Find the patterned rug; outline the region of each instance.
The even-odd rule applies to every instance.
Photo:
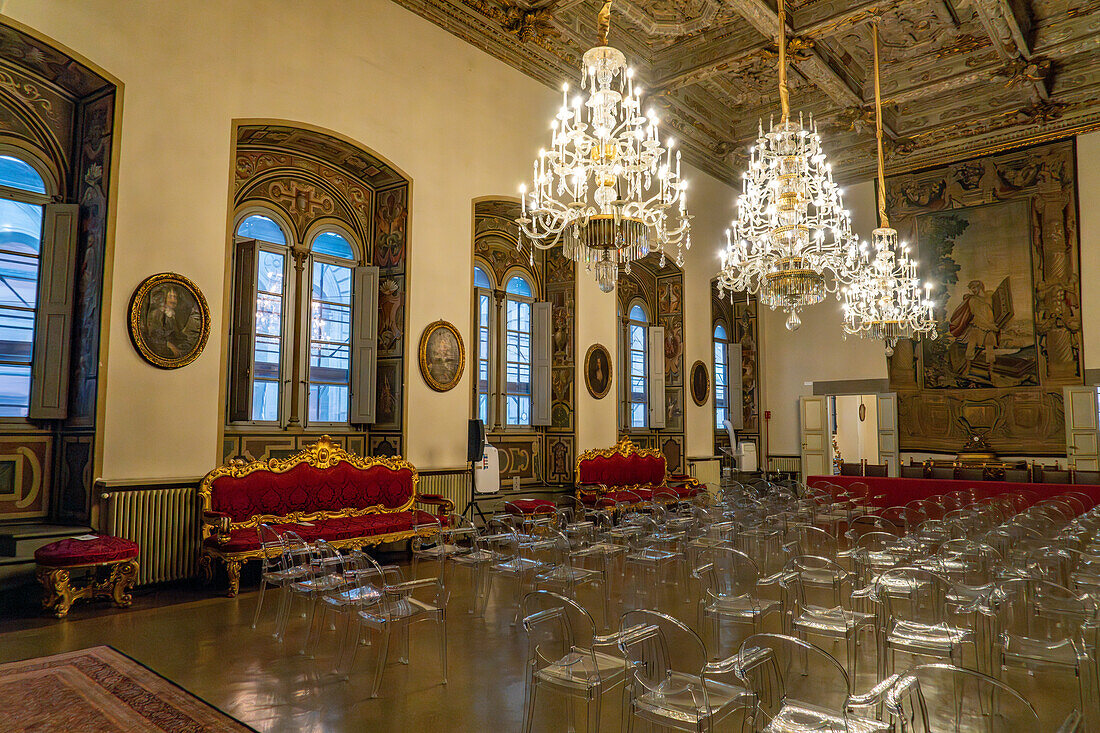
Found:
[[[90,733],[162,731],[196,733],[244,732],[252,730],[159,675],[110,647],[99,646],[83,650],[0,665],[0,729],[7,731]]]

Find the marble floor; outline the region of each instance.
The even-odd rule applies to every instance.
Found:
[[[453,596],[448,620],[449,684],[441,686],[435,625],[425,623],[413,628],[409,665],[389,664],[377,700],[369,697],[374,648],[361,645],[353,674],[345,682],[329,674],[339,633],[330,630],[315,660],[296,653],[303,640],[305,620],[292,618],[291,633],[282,645],[273,640],[275,595],[269,595],[261,625],[253,631],[250,624],[257,597],[254,584],[233,600],[217,595],[209,588],[172,589],[139,594],[132,609],[115,611],[104,605],[77,605],[68,619],[60,621],[37,616],[28,605],[0,605],[0,663],[103,644],[111,645],[226,712],[261,731],[519,731],[524,700],[522,674],[526,640],[521,626],[512,626],[511,588],[497,588],[484,619],[470,614],[471,592],[463,574],[452,581]],[[1070,674],[1044,672],[1032,677],[1024,672],[1009,680],[1035,704],[1043,720],[1043,731],[1053,731],[1077,702],[1077,682]],[[536,720],[536,731],[567,730],[565,707],[543,695]],[[602,730],[619,731],[620,699],[616,691],[605,703]],[[693,622],[696,606],[669,592],[661,606]],[[437,567],[425,562],[418,571],[421,577],[433,575]],[[590,607],[599,608],[598,593],[581,600]],[[874,681],[863,673],[856,687],[865,688]],[[859,664],[868,673],[875,666],[868,657]]]

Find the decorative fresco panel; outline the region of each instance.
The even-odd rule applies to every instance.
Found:
[[[375,214],[374,264],[380,267],[383,272],[404,272],[406,256],[406,240],[408,187],[403,186],[378,193]]]
[[[568,484],[574,481],[574,468],[575,458],[574,437],[570,435],[559,435],[553,434],[546,437],[546,477],[548,482]]]
[[[0,436],[0,520],[8,520],[47,517],[49,513],[50,485],[52,457],[52,441],[50,436],[19,436]]]
[[[402,424],[403,389],[403,359],[378,359],[377,367],[376,421],[373,428],[382,431],[392,430],[397,431],[401,430]]]
[[[404,277],[401,275],[385,276],[380,280],[379,293],[378,356],[383,357],[403,355],[406,292]]]
[[[662,435],[660,442],[660,449],[666,460],[666,470],[670,473],[681,473],[683,469],[683,436],[679,435],[666,436]]]
[[[660,315],[658,324],[664,328],[665,386],[683,386],[683,315]]]
[[[94,437],[90,432],[77,434],[62,434],[58,447],[61,453],[60,473],[54,487],[57,492],[57,518],[61,521],[85,521],[89,515],[90,509],[93,462],[92,457]]]
[[[552,371],[551,384],[552,403],[551,412],[551,428],[558,430],[572,430],[573,422],[573,409],[574,379],[575,371],[573,367],[554,367]]]
[[[665,392],[665,426],[664,430],[668,432],[681,433],[684,429],[684,391],[682,387],[666,387]]]
[[[758,321],[756,299],[747,301],[738,299],[733,306],[733,320],[732,337],[735,343],[739,343],[742,348],[742,397],[743,427],[740,433],[759,433],[759,427],[759,372]]]
[[[402,442],[400,435],[371,435],[369,441],[369,456],[396,456],[401,455]]]
[[[248,461],[267,460],[274,457],[281,457],[295,452],[298,447],[294,436],[281,435],[283,436],[241,436],[240,456]]]
[[[1036,455],[1065,453],[1061,387],[1082,382],[1081,316],[1074,142],[1064,141],[948,165],[887,179],[887,209],[901,237],[915,243],[936,303],[937,339],[900,342],[890,362],[890,380],[900,399],[900,443],[902,450],[958,451],[972,434],[984,436],[994,450]]]
[[[539,479],[537,453],[540,440],[536,435],[520,436],[503,436],[497,435],[492,441],[494,446],[498,448],[502,488],[506,488],[504,483],[510,483],[514,477],[518,477],[521,481],[535,481]]]

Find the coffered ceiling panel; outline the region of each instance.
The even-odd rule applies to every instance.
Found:
[[[879,18],[882,41],[882,78],[888,171],[897,172],[1100,128],[1100,2],[1096,0],[788,0],[791,109],[815,116],[839,178],[856,181],[874,174],[873,95],[871,76],[871,20]],[[776,64],[777,10],[773,0],[615,0],[610,42],[625,52],[646,85],[648,99],[673,131],[690,162],[723,180],[737,181],[760,123],[778,114]],[[603,0],[393,0],[555,89],[565,80],[579,81],[580,56],[596,42],[596,16]]]

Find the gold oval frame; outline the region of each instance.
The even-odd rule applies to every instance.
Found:
[[[188,278],[176,273],[166,272],[150,276],[141,282],[131,297],[128,310],[128,324],[131,341],[143,359],[154,366],[164,369],[177,369],[192,363],[204,350],[210,331],[210,311],[206,300],[200,289]],[[199,337],[193,349],[188,353],[178,358],[168,359],[160,356],[152,351],[144,338],[145,322],[145,310],[142,306],[151,289],[155,286],[164,283],[172,283],[184,288],[191,293],[200,310],[201,323]]]
[[[599,343],[594,343],[589,348],[586,353],[583,363],[584,378],[586,386],[591,396],[596,399],[602,399],[608,394],[613,380],[614,371],[613,364],[610,354],[607,348]],[[607,384],[602,392],[597,392],[592,385],[589,374],[589,366],[591,358],[597,349],[601,350],[604,354],[608,365],[608,375]]]
[[[702,360],[697,360],[692,366],[689,372],[689,389],[692,399],[696,406],[704,406],[709,398],[711,390],[711,378],[706,364]],[[695,391],[695,374],[697,369],[702,369],[705,381],[705,385],[704,394],[700,398]]]
[[[419,357],[419,366],[422,377],[431,389],[438,392],[444,392],[453,389],[461,379],[465,365],[465,354],[464,343],[460,334],[454,325],[446,321],[438,320],[428,325],[422,333],[419,343],[418,353]],[[434,332],[441,328],[451,331],[457,342],[459,350],[459,364],[454,378],[448,383],[440,382],[430,375],[427,368],[426,349],[429,338]]]

